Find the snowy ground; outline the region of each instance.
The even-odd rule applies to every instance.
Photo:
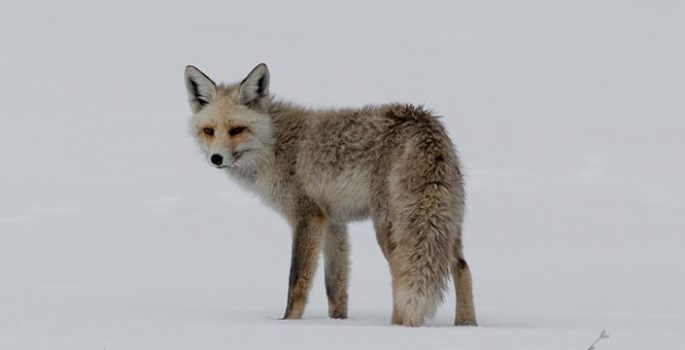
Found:
[[[202,1],[186,2],[3,0],[0,6],[0,344],[0,349],[386,349],[587,349],[604,328],[611,337],[596,344],[596,349],[681,349],[685,343],[685,164],[683,156],[685,145],[685,3],[673,1],[469,1],[459,2],[347,1],[326,5],[316,1],[289,3]],[[465,243],[475,280],[476,304],[481,327],[453,328],[454,298],[450,296],[428,328],[410,329],[389,326],[391,299],[388,271],[368,222],[351,226],[353,257],[349,321],[328,321],[321,270],[303,321],[280,321],[285,304],[290,245],[289,231],[282,219],[206,164],[185,130],[189,113],[182,79],[184,65],[194,63],[220,82],[238,80],[262,60],[271,66],[273,93],[318,107],[399,101],[424,103],[442,115],[464,161],[469,196]]]

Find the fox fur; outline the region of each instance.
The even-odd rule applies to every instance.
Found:
[[[276,99],[269,92],[270,74],[266,64],[259,64],[239,83],[219,86],[197,68],[189,65],[185,71],[185,81],[192,114],[190,130],[210,164],[222,170],[285,217],[292,229],[292,255],[285,320],[302,318],[319,253],[323,249],[326,290],[331,318],[347,319],[348,300],[349,248],[346,224],[352,221],[371,218],[379,245],[389,264],[392,280],[393,300],[392,325],[419,326],[434,315],[442,300],[451,273],[457,293],[455,325],[476,325],[470,269],[463,255],[461,234],[464,211],[464,189],[458,157],[444,127],[430,111],[408,104],[382,104],[353,109],[314,110]]]

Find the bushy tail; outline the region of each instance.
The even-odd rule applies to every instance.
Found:
[[[396,231],[399,237],[392,257],[395,268],[393,279],[395,293],[394,297],[396,310],[399,314],[403,325],[416,326],[423,324],[424,320],[433,316],[442,301],[453,259],[454,228],[449,218],[448,201],[444,200],[447,191],[439,185],[431,184],[424,190],[420,200],[407,206],[401,215],[405,215]]]
[[[448,139],[441,127],[435,122],[413,133],[400,157],[391,171],[390,187],[393,222],[393,239],[395,246],[391,259],[391,268],[393,275],[394,307],[393,323],[409,326],[421,326],[425,319],[433,316],[443,299],[451,267],[455,260],[455,245],[459,239],[463,200],[463,191],[456,156]]]

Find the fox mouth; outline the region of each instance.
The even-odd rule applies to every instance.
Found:
[[[233,153],[233,161],[231,165],[235,164],[235,162],[239,160],[243,155],[246,152],[250,150],[244,150],[242,151]]]
[[[217,168],[222,169],[232,168],[234,167],[236,162],[241,158],[242,158],[243,154],[251,150],[244,150],[239,152],[235,152],[231,155],[233,155],[233,161],[229,164],[218,166],[217,167]]]

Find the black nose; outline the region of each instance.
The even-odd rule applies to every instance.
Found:
[[[223,158],[221,155],[217,154],[213,154],[210,159],[210,160],[213,164],[218,166],[222,164],[223,160]]]

